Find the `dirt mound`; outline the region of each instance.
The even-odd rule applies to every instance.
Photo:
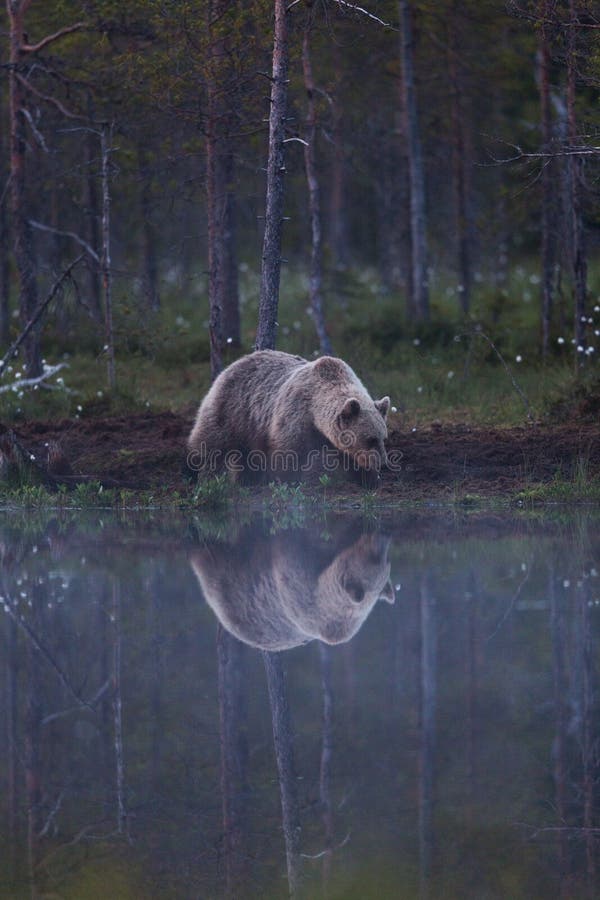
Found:
[[[465,426],[439,426],[408,433],[392,426],[387,448],[400,456],[400,470],[384,474],[381,489],[382,496],[443,495],[458,489],[488,495],[514,491],[533,482],[546,482],[558,475],[568,479],[578,467],[591,476],[600,476],[600,424],[571,423],[563,425],[497,429],[469,428]],[[163,488],[188,490],[185,466],[185,441],[193,419],[182,414],[163,412],[124,415],[102,418],[25,423],[15,428],[18,440],[43,462],[48,458],[49,449],[58,445],[74,472],[110,484],[135,489]]]

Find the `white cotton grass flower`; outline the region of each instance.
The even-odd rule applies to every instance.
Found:
[[[564,337],[559,337],[557,338],[557,342],[559,345],[563,345],[565,342],[565,341]]]
[[[515,360],[517,363],[521,363],[523,358],[522,357],[519,353],[517,356],[516,354]]]

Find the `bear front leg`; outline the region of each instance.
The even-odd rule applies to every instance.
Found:
[[[200,479],[206,480],[222,473],[228,469],[227,462],[227,455],[220,444],[218,437],[213,435],[209,441],[204,435],[197,434],[189,445],[186,460],[188,471]]]

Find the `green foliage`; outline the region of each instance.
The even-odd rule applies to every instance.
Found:
[[[230,478],[227,474],[222,474],[212,478],[199,480],[192,494],[192,505],[199,507],[204,507],[210,509],[226,506],[230,503],[233,497],[233,489]]]

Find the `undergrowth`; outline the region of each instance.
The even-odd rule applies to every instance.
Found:
[[[585,358],[586,365],[575,375],[571,333],[554,325],[549,358],[543,365],[539,356],[539,285],[534,262],[514,267],[501,291],[489,284],[483,272],[475,280],[471,314],[466,320],[459,311],[457,287],[451,275],[431,275],[431,321],[421,324],[406,318],[403,291],[387,291],[371,268],[328,274],[324,291],[325,310],[335,354],[347,359],[375,395],[390,394],[401,425],[416,427],[433,419],[479,425],[509,425],[522,423],[526,418],[523,402],[487,339],[491,340],[530,404],[534,418],[543,418],[559,408],[561,417],[577,406],[583,393],[600,394],[597,375],[599,349]],[[1,420],[79,418],[168,409],[194,409],[210,385],[206,277],[198,276],[191,291],[169,282],[160,289],[164,308],[152,314],[132,302],[126,284],[115,292],[117,351],[117,391],[110,392],[106,385],[106,360],[102,350],[103,337],[94,323],[74,314],[63,328],[50,319],[44,331],[44,354],[49,364],[65,363],[67,367],[51,383],[52,390],[22,391],[18,388],[0,393]],[[308,286],[305,272],[287,266],[282,275],[277,348],[313,359],[319,347],[308,303]],[[252,349],[258,312],[259,274],[242,262],[240,274],[242,348],[226,345],[224,364]],[[593,346],[600,323],[597,299],[590,302],[589,344]],[[17,361],[5,381],[17,371]],[[592,270],[592,299],[596,275]]]

